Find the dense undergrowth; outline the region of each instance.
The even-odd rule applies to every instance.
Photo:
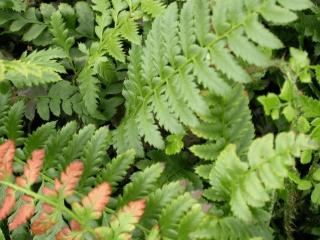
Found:
[[[320,239],[320,167],[319,163],[320,121],[320,2],[316,0],[86,0],[78,1],[0,0],[0,239],[27,240],[31,239],[84,240],[100,239],[113,240],[137,239],[158,240],[219,240]]]

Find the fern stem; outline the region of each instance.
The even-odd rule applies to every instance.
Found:
[[[81,224],[83,223],[82,219],[80,218],[69,209],[63,205],[58,204],[57,202],[45,196],[34,192],[30,190],[19,186],[10,182],[4,181],[0,181],[0,183],[15,190],[26,194],[36,199],[49,204],[53,206],[60,211],[65,213],[65,214],[70,216],[71,218],[75,220]]]
[[[33,197],[49,204],[53,206],[57,206],[60,205],[50,199],[36,193],[27,189],[22,188],[16,185],[9,182],[0,182],[15,189],[18,191],[24,192],[28,195],[33,196]],[[66,210],[68,211],[65,211],[69,216],[75,219],[80,223],[81,223],[81,221],[72,211],[65,207],[62,210],[60,207],[57,209],[61,209],[62,211]],[[48,176],[43,173],[40,173],[41,177],[42,178],[51,183],[55,183],[53,182],[55,181]],[[151,231],[140,224],[136,224],[136,227],[143,231],[144,233],[148,233]],[[114,214],[116,211],[110,208],[106,207],[105,207],[104,211],[110,214]],[[25,164],[25,162],[19,159],[15,159],[16,162],[23,165]],[[82,198],[84,195],[77,191],[73,192]],[[75,218],[73,217],[76,216]]]

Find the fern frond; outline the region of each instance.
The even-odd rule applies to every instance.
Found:
[[[77,80],[79,84],[79,88],[80,92],[83,97],[83,99],[84,105],[90,114],[95,115],[96,111],[97,111],[98,101],[98,93],[99,89],[98,86],[99,82],[97,78],[93,76],[93,71],[90,67],[86,69],[82,70],[77,79]]]
[[[217,240],[224,239],[229,240],[233,239],[238,240],[251,240],[256,238],[254,237],[261,238],[267,240],[275,239],[274,238],[272,229],[268,225],[268,223],[260,223],[262,222],[252,223],[248,224],[234,217],[225,217],[218,220],[211,220],[206,226],[199,230],[191,234],[192,239],[208,239]]]
[[[112,29],[111,31],[110,28],[108,32],[107,30],[104,34],[104,46],[108,53],[117,60],[121,62],[124,62],[125,60],[125,56],[123,52],[123,48],[122,44],[121,39],[118,32],[117,31]]]
[[[24,224],[32,217],[35,212],[35,207],[33,202],[29,202],[25,204],[20,208],[19,209],[13,219],[9,224],[9,230],[13,230]]]
[[[61,160],[60,163],[63,167],[63,168],[67,166],[68,164],[77,159],[79,159],[83,152],[83,146],[90,140],[94,133],[95,129],[94,125],[88,125],[83,128],[75,135],[73,135],[72,140],[67,143],[69,144],[65,146],[62,152]]]
[[[128,40],[134,44],[135,44],[139,45],[141,41],[140,37],[138,33],[138,25],[133,19],[128,17],[124,17],[123,21],[122,21],[120,29],[121,31],[121,35]]]
[[[23,175],[16,178],[16,182],[18,186],[24,187],[28,187],[34,184],[37,180],[40,175],[40,172],[42,168],[45,152],[42,150],[37,150],[32,152],[31,160],[30,158],[26,163],[24,167]]]
[[[181,182],[172,182],[163,186],[152,193],[148,196],[145,212],[142,219],[141,220],[141,224],[146,227],[148,228],[154,225],[157,220],[159,219],[162,209],[173,200],[179,196],[181,194],[182,194],[185,189],[185,188]]]
[[[178,239],[181,240],[190,238],[190,234],[201,225],[203,219],[205,215],[200,204],[194,204],[190,210],[190,211],[186,213],[184,217],[180,220],[179,227],[177,234]]]
[[[90,219],[99,219],[101,216],[103,211],[109,200],[109,197],[111,193],[111,188],[109,184],[107,183],[102,183],[90,191],[86,197],[82,199],[82,204],[84,208],[91,212],[90,217]]]
[[[47,143],[46,146],[46,154],[44,164],[44,169],[48,168],[53,167],[55,163],[58,163],[58,161],[61,157],[61,153],[60,149],[62,149],[66,146],[68,146],[68,144],[72,139],[72,137],[76,134],[77,128],[77,123],[73,121],[68,123],[61,129],[55,134],[51,134],[53,135]]]
[[[24,11],[26,7],[25,1],[21,0],[3,0],[0,4],[0,9],[11,9],[18,12]]]
[[[224,97],[208,96],[207,101],[210,107],[210,115],[204,119],[198,127],[191,129],[194,134],[199,137],[207,140],[207,142],[203,144],[193,145],[190,149],[195,155],[204,160],[214,160],[224,148],[228,144],[232,143],[237,145],[237,151],[241,157],[247,150],[254,136],[254,128],[251,119],[251,113],[248,105],[249,103],[248,98],[245,94],[244,90],[240,85],[236,85],[229,94]]]
[[[183,215],[192,208],[193,204],[195,204],[195,200],[193,199],[189,193],[185,193],[185,194],[180,196],[174,200],[165,208],[164,208],[162,212],[159,220],[160,228],[161,235],[165,237],[166,238],[173,239],[177,239],[178,237],[177,233],[178,233],[179,223]]]
[[[125,206],[121,209],[115,215],[111,216],[110,222],[109,224],[110,228],[106,228],[102,227],[96,229],[96,234],[98,235],[98,239],[118,239],[120,240],[131,239],[131,235],[136,225],[139,221],[143,213],[145,206],[144,200],[139,200],[130,202]]]
[[[26,138],[24,146],[24,152],[26,157],[29,157],[32,151],[38,149],[42,149],[46,144],[46,143],[50,137],[56,133],[55,126],[56,128],[56,122],[49,122],[47,123],[42,125],[33,132]]]
[[[159,120],[159,124],[171,133],[183,132],[181,126],[184,125],[188,128],[196,128],[199,124],[199,119],[209,114],[209,107],[203,96],[203,92],[207,89],[222,97],[229,94],[233,82],[240,83],[247,83],[251,81],[251,77],[238,57],[248,63],[264,67],[268,67],[271,61],[270,56],[260,49],[264,47],[275,49],[283,46],[280,40],[268,30],[259,20],[260,15],[270,22],[284,24],[296,20],[296,15],[286,4],[278,5],[275,0],[259,1],[249,1],[239,0],[236,5],[229,1],[219,0],[212,4],[207,0],[196,1],[188,0],[183,6],[179,14],[176,3],[170,4],[161,16],[157,17],[153,23],[143,47],[133,46],[130,52],[130,59],[128,79],[125,81],[123,94],[126,99],[126,115],[122,123],[124,126],[129,121],[138,123],[139,137],[159,149],[163,148],[163,141],[155,119]],[[123,127],[121,132],[114,133],[129,135]],[[133,140],[137,142],[137,136],[131,135]],[[307,3],[300,6],[305,7],[311,6]],[[215,19],[212,27],[211,18]],[[136,143],[127,144],[133,147]],[[122,136],[115,139],[126,138]],[[142,60],[142,66],[138,65]],[[273,13],[278,16],[272,17]]]
[[[315,118],[320,116],[320,102],[317,100],[310,97],[304,96],[300,96],[299,98],[299,102],[301,110],[306,118]]]
[[[148,195],[148,193],[156,188],[156,183],[157,181],[164,169],[163,165],[159,163],[157,163],[145,169],[143,170],[145,171],[135,173],[131,178],[131,182],[129,183],[124,187],[123,194],[118,203],[118,206],[123,206],[129,202],[133,200],[139,199]]]
[[[110,136],[108,127],[102,127],[97,129],[94,134],[90,140],[84,147],[82,158],[84,165],[84,170],[82,174],[82,177],[79,184],[82,187],[94,185],[95,181],[95,178],[91,178],[99,172],[103,158],[105,154],[106,149],[108,149],[110,143],[109,142]]]
[[[3,61],[5,69],[5,78],[11,81],[15,86],[20,88],[23,87],[55,82],[62,80],[59,74],[61,73],[65,73],[65,69],[62,65],[58,63],[56,59],[63,58],[65,57],[65,53],[61,50],[55,49],[47,49],[49,50],[34,51],[28,55],[24,54],[20,59],[21,60]]]
[[[6,117],[3,119],[4,129],[5,135],[6,135],[8,139],[14,140],[17,144],[20,144],[22,140],[22,133],[23,135],[22,128],[22,123],[25,107],[24,103],[22,101],[18,101],[10,108],[8,112]]]
[[[7,140],[6,142],[0,145],[0,180],[2,180],[11,175],[13,171],[13,160],[15,152],[15,143],[11,140]]]
[[[72,194],[76,186],[80,180],[83,170],[84,170],[83,163],[79,161],[75,161],[71,163],[61,175],[60,180],[56,180],[55,184],[55,188],[56,190],[60,190],[60,188],[63,192],[63,195],[66,197]]]
[[[0,220],[2,220],[6,218],[14,207],[15,207],[16,203],[15,192],[12,188],[7,188],[5,192],[6,195],[5,196],[1,204],[0,213]]]
[[[5,127],[4,125],[6,116],[7,116],[8,111],[10,108],[10,96],[11,96],[10,92],[9,92],[5,94],[1,94],[0,92],[0,136],[3,136],[5,133]]]
[[[141,6],[142,10],[146,12],[152,16],[155,17],[159,15],[164,11],[164,6],[158,1],[160,0],[141,0]]]
[[[60,11],[57,11],[51,15],[51,23],[50,21],[51,26],[50,30],[54,38],[53,39],[54,42],[65,51],[68,56],[69,52],[69,51],[75,41],[73,37],[69,37],[68,34],[68,29],[67,29],[61,14]]]
[[[270,190],[280,189],[284,187],[284,180],[288,175],[288,169],[295,164],[294,158],[301,156],[302,151],[308,149],[313,149],[314,147],[306,136],[302,135],[295,136],[294,133],[280,133],[274,141],[274,136],[270,134],[262,138],[254,140],[248,151],[248,163],[240,160],[236,154],[236,150],[235,145],[228,145],[219,156],[210,173],[210,182],[212,186],[211,199],[218,200],[229,201],[233,214],[242,220],[250,222],[253,217],[251,209],[263,207],[270,198],[269,194]]]
[[[123,180],[127,173],[127,171],[134,162],[135,157],[135,153],[133,149],[119,155],[115,158],[111,160],[111,162],[107,164],[103,170],[98,175],[99,182],[108,182],[111,186],[115,187]]]

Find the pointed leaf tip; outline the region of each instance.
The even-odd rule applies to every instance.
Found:
[[[111,186],[107,183],[102,183],[89,192],[89,193],[82,201],[82,205],[86,208],[91,210],[92,214],[91,215],[93,219],[97,219],[100,218],[105,207],[109,200],[109,197],[112,191],[111,190]]]
[[[10,224],[9,222],[9,230],[11,231],[26,223],[33,215],[35,212],[35,207],[33,201],[22,206],[17,212],[14,218]]]
[[[0,180],[2,180],[6,178],[8,176],[12,175],[13,167],[13,162],[15,151],[15,143],[11,140],[7,140],[7,141],[0,145]]]
[[[36,182],[40,174],[41,168],[42,170],[43,162],[45,154],[44,150],[36,150],[32,152],[32,156],[30,160],[29,159],[24,167],[24,173],[22,177],[17,177],[16,179],[16,183],[20,186],[25,187],[23,186],[29,185],[29,186]]]
[[[62,186],[64,189],[64,196],[67,196],[65,197],[72,195],[74,189],[78,183],[80,179],[83,172],[84,166],[82,162],[80,161],[75,161],[71,163],[61,175],[61,181],[56,181],[56,190],[59,190]]]
[[[2,220],[8,216],[10,212],[15,206],[16,203],[15,194],[14,190],[11,188],[7,188],[6,190],[6,194],[1,207],[0,212],[0,220]]]

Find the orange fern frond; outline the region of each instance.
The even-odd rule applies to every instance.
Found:
[[[116,214],[112,216],[109,225],[112,230],[113,239],[123,239],[127,240],[131,239],[131,235],[135,228],[135,226],[139,221],[143,214],[146,206],[145,200],[138,200],[130,202],[116,213]],[[107,239],[109,235],[108,230],[103,228],[98,228],[94,231],[100,239]]]
[[[6,142],[0,145],[0,180],[2,180],[9,176],[11,176],[13,171],[13,162],[15,151],[15,144],[13,141],[9,140],[6,141]]]
[[[70,228],[69,227],[65,227],[63,228],[62,229],[62,230],[58,232],[56,236],[56,240],[68,240],[71,238],[68,238],[68,236],[71,232]]]
[[[20,208],[19,208],[14,218],[9,225],[9,230],[11,231],[24,224],[32,217],[35,212],[35,207],[33,202],[29,202],[25,204]]]
[[[77,229],[71,229],[68,227],[64,227],[56,236],[56,240],[80,240],[82,236],[82,233],[80,232],[76,233],[78,232],[72,232]]]
[[[44,234],[55,225],[57,221],[55,217],[44,212],[45,213],[41,213],[39,217],[33,222],[31,226],[31,230],[34,235],[39,235]]]
[[[145,200],[137,200],[135,201],[129,202],[128,205],[124,206],[122,209],[123,212],[127,213],[131,213],[134,217],[135,221],[134,223],[138,223],[144,212],[145,206],[146,208],[146,204]]]
[[[20,186],[24,187],[29,185],[29,186],[36,182],[40,174],[41,169],[42,167],[45,154],[44,150],[36,150],[32,152],[32,156],[30,160],[28,160],[24,167],[24,172],[23,176],[19,177],[16,178],[16,183]]]
[[[71,163],[61,175],[60,181],[58,180],[55,181],[55,189],[57,190],[61,190],[59,189],[63,188],[63,192],[65,197],[72,195],[74,189],[78,183],[80,179],[83,172],[83,167],[84,169],[83,163],[80,161],[75,161]]]
[[[96,219],[100,218],[105,207],[109,200],[109,197],[112,191],[111,190],[111,186],[107,183],[102,183],[89,192],[87,196],[83,198],[82,203],[83,207],[90,210],[91,212],[91,217],[92,219]]]
[[[2,220],[8,216],[10,212],[15,206],[16,202],[15,193],[13,189],[11,188],[7,188],[6,190],[6,194],[1,208],[0,211],[0,220]]]
[[[76,231],[80,231],[82,228],[80,224],[75,220],[71,220],[70,222],[70,226],[71,230]]]

